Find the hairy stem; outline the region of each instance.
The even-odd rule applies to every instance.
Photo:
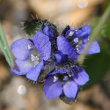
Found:
[[[1,24],[0,25],[0,47],[3,52],[3,54],[4,54],[7,61],[11,68],[14,64],[13,60],[10,49],[7,42],[6,38],[3,32]]]
[[[100,31],[101,31],[102,28],[104,24],[108,18],[110,14],[110,2],[105,12],[101,18],[97,26],[96,25],[96,29],[95,27],[94,30],[87,45],[83,51],[84,52],[80,55],[78,60],[81,65],[83,63],[86,56],[87,51],[88,51],[91,46],[92,42],[98,38],[100,36],[98,36]]]

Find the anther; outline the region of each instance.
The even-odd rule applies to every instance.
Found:
[[[33,56],[35,55],[31,54],[31,60],[34,61],[38,61],[39,59],[39,57],[37,56]]]
[[[75,33],[73,31],[70,31],[69,36],[71,36]]]
[[[54,76],[54,78],[53,82],[56,82],[58,79],[58,77]]]
[[[32,49],[33,47],[30,43],[28,46],[28,49]]]
[[[79,41],[78,37],[77,39],[76,37],[74,40],[75,43],[78,43]]]

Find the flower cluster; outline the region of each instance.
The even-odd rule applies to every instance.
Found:
[[[26,75],[26,78],[33,81],[37,81],[40,82],[42,78],[44,85],[44,91],[47,98],[50,99],[60,97],[64,102],[68,103],[72,103],[76,97],[78,92],[79,87],[84,85],[89,81],[89,77],[85,70],[80,66],[79,65],[77,61],[78,57],[86,46],[89,40],[89,39],[91,32],[91,27],[86,25],[76,30],[73,30],[68,26],[64,29],[61,35],[59,35],[56,26],[52,24],[48,23],[44,23],[39,31],[37,31],[35,35],[32,39],[28,39],[24,38],[17,40],[11,45],[11,49],[13,54],[16,58],[14,67],[12,67],[11,72],[12,74],[17,75]],[[92,54],[99,53],[100,49],[99,45],[97,41],[94,41],[87,53],[88,54]]]

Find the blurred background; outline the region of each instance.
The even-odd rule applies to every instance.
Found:
[[[98,40],[100,44],[101,48],[101,53],[95,55],[87,56],[83,65],[83,66],[86,70],[90,76],[90,80],[84,87],[80,88],[80,91],[77,98],[73,104],[72,105],[68,105],[59,100],[60,99],[47,100],[44,94],[43,89],[42,87],[28,80],[24,77],[18,76],[14,76],[10,74],[10,68],[6,61],[6,60],[1,50],[0,51],[0,110],[110,110],[110,16],[108,20],[107,20],[99,34]],[[17,39],[27,36],[25,32],[23,30],[23,22],[29,19],[30,13],[34,13],[34,15],[38,18],[42,19],[46,19],[50,21],[58,26],[59,32],[61,32],[65,26],[69,25],[73,28],[79,27],[86,24],[87,25],[91,25],[93,30],[97,25],[97,24],[100,20],[101,17],[105,11],[106,8],[110,2],[110,0],[0,0],[0,20],[7,40],[9,45],[11,45],[11,43]]]

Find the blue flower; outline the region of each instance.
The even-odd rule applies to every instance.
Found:
[[[38,81],[37,80],[40,74],[43,69],[44,63],[44,61],[46,61],[50,58],[51,54],[51,43],[49,39],[49,36],[45,35],[45,33],[38,31],[34,37],[32,41],[28,39],[23,38],[15,41],[11,46],[11,48],[12,52],[16,59],[15,61],[15,65],[12,69],[11,72],[16,75],[26,75],[27,78],[34,81]]]
[[[89,39],[91,32],[91,27],[89,26],[84,26],[81,28],[77,30],[71,30],[68,25],[64,30],[62,34],[63,35],[58,36],[57,40],[57,44],[58,50],[62,52],[63,54],[68,55],[69,58],[72,59],[77,59],[79,54],[81,54],[83,50],[86,46],[89,40]],[[87,53],[87,54],[91,54],[100,53],[100,47],[97,41],[94,41],[91,46]]]
[[[80,55],[87,44],[89,39],[89,37],[91,33],[91,27],[87,26],[83,26],[83,27],[77,30],[71,30],[69,26],[67,26],[64,30],[62,34],[63,35],[58,36],[57,39],[57,46],[58,50],[55,54],[56,62],[56,66],[54,71],[47,76],[44,87],[45,94],[48,99],[60,97],[61,99],[62,95],[64,98],[64,96],[69,99],[75,99],[76,96],[79,88],[79,86],[83,86],[84,85],[89,81],[89,77],[85,70],[81,67],[74,61],[72,60],[77,60],[79,53]],[[94,41],[91,47],[87,53],[87,54],[91,54],[98,53],[100,52],[100,48],[97,42],[98,41]],[[67,103],[69,103],[65,101],[66,100],[62,100],[64,101]]]
[[[89,77],[85,70],[81,67],[78,65],[74,65],[74,67],[67,69],[62,69],[56,70],[48,75],[48,76],[45,82],[44,88],[45,94],[48,99],[56,98],[61,96],[63,94],[68,98],[76,99],[74,98],[76,97],[78,90],[79,86],[83,86],[85,84],[89,81]]]
[[[46,26],[43,28],[43,32],[48,36],[53,39],[54,38],[58,35],[58,31],[57,33],[56,27]]]
[[[87,44],[88,43],[91,32],[91,27],[89,26],[84,26],[81,28],[77,30],[71,30],[69,26],[67,26],[64,30],[61,35],[58,36],[58,34],[56,26],[46,21],[42,24],[42,25],[40,30],[36,32],[35,36],[31,39],[22,38],[22,39],[17,40],[11,45],[11,49],[14,56],[16,58],[14,68],[13,66],[11,70],[12,74],[17,75],[26,75],[27,78],[33,81],[44,82],[45,82],[44,87],[45,94],[48,99],[60,97],[64,102],[68,103],[65,98],[65,97],[69,99],[69,101],[75,99],[79,89],[79,87],[84,85],[89,81],[89,77],[85,70],[80,66],[78,64],[77,59],[79,55],[80,55]],[[98,42],[94,41],[91,47],[88,51],[87,54],[91,54],[98,53],[100,52],[100,48]]]
[[[42,26],[42,30],[45,35],[49,36],[49,38],[53,40],[54,39],[58,36],[58,33],[57,28],[54,24],[50,23],[46,20],[45,20]]]
[[[63,54],[63,53],[59,51],[55,53],[56,62],[57,64],[64,63],[67,61],[68,56]]]

